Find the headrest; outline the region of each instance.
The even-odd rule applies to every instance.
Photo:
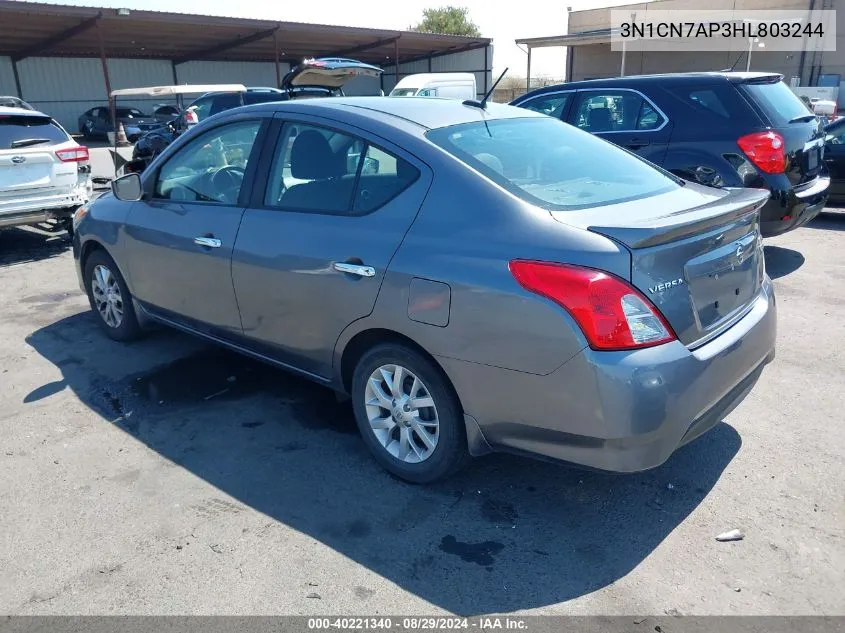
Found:
[[[610,130],[612,126],[611,119],[611,114],[609,108],[596,108],[589,111],[588,124],[591,131],[603,131]]]
[[[475,155],[475,158],[494,171],[501,175],[504,173],[504,168],[500,159],[494,155],[489,153],[480,153]]]
[[[291,153],[291,173],[294,178],[313,180],[337,177],[343,175],[343,164],[333,152],[326,138],[316,130],[305,130],[295,137]]]

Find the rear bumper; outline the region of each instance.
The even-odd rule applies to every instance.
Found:
[[[829,176],[819,176],[810,187],[797,191],[792,189],[780,191],[773,190],[771,197],[761,211],[761,230],[764,237],[770,237],[781,234],[800,227],[814,219],[824,208],[827,202],[830,180]]]
[[[50,219],[70,216],[75,209],[89,202],[92,194],[92,186],[89,178],[86,182],[82,183],[68,193],[55,195],[32,196],[0,200],[0,227],[16,226],[40,222]]]
[[[766,364],[774,358],[776,333],[776,305],[771,282],[768,278],[750,313],[719,337],[692,352],[679,342],[631,352],[597,352],[587,348],[549,375],[534,375],[443,358],[439,359],[454,383],[467,414],[476,419],[485,438],[492,448],[555,459],[608,471],[635,472],[659,466],[680,446],[689,442],[717,424],[750,392]]]

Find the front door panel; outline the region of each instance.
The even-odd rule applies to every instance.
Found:
[[[157,173],[150,197],[133,205],[126,229],[126,249],[132,286],[136,297],[154,311],[213,333],[240,334],[242,330],[231,278],[231,258],[243,212],[241,196],[252,167],[250,156],[256,154],[254,146],[261,120],[249,119],[225,124],[209,131],[185,145],[166,161]]]

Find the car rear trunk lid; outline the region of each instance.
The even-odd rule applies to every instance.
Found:
[[[322,59],[307,60],[290,71],[282,80],[281,89],[289,89],[295,87],[319,87],[333,90],[342,88],[349,81],[359,76],[378,77],[384,72],[381,68],[355,60],[340,58],[320,58]]]
[[[608,237],[625,246],[632,255],[631,283],[656,305],[674,330],[680,341],[690,347],[697,347],[714,338],[742,317],[751,307],[761,288],[765,271],[759,223],[759,210],[769,197],[768,192],[754,189],[711,189],[689,183],[676,191],[623,204],[576,212],[552,212],[556,219]]]

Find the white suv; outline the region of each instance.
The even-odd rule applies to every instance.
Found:
[[[80,145],[52,118],[40,112],[20,108],[0,107],[0,227],[36,224],[51,219],[56,219],[70,231],[73,211],[90,200],[92,193],[91,171],[88,148]]]

